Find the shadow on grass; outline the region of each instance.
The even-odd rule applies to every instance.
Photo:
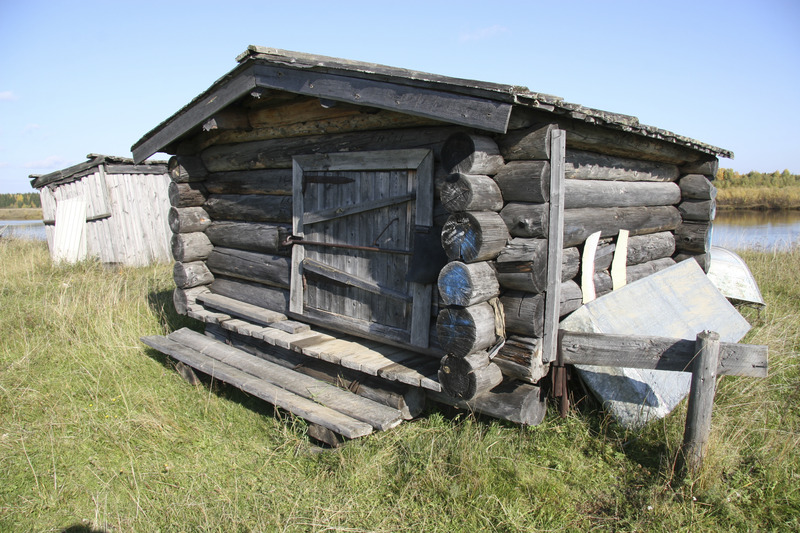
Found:
[[[64,529],[59,532],[62,533],[106,533],[109,531],[105,529],[91,527],[83,524],[75,524]]]
[[[158,317],[161,324],[167,332],[171,332],[181,328],[186,327],[202,333],[203,331],[203,324],[196,320],[186,316],[178,314],[173,303],[173,293],[170,289],[165,291],[151,292],[148,296],[147,300],[149,306]]]

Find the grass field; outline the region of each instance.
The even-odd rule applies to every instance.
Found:
[[[144,347],[137,339],[192,324],[171,311],[171,267],[109,270],[93,263],[64,267],[51,266],[45,243],[0,239],[0,531],[346,531],[560,531],[615,530],[660,531],[797,530],[800,526],[800,377],[798,373],[800,303],[800,253],[744,253],[770,306],[763,312],[743,311],[754,327],[745,342],[770,345],[770,378],[762,379],[725,377],[719,382],[709,454],[699,477],[682,481],[672,478],[672,463],[682,437],[685,406],[641,432],[624,432],[586,399],[563,420],[551,411],[541,426],[525,428],[433,407],[420,419],[353,442],[336,451],[321,451],[308,441],[304,423],[217,382],[194,388],[180,378],[165,357]]]
[[[42,220],[42,208],[0,208],[0,221],[7,220]]]

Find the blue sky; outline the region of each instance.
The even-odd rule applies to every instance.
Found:
[[[49,172],[83,161],[89,152],[129,156],[132,144],[235,66],[235,57],[251,44],[366,61],[472,79],[520,85],[590,107],[637,116],[643,122],[734,151],[737,159],[720,162],[740,172],[784,170],[800,174],[800,0],[708,1],[507,1],[343,2],[289,1],[225,2],[79,1],[0,0],[0,193],[31,191],[28,174]]]

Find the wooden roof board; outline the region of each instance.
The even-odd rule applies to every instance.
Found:
[[[498,133],[505,133],[513,105],[530,108],[604,127],[660,140],[712,155],[733,158],[732,152],[657,128],[640,124],[636,117],[607,112],[565,102],[559,97],[533,92],[524,87],[455,78],[382,65],[250,45],[237,59],[240,64],[171,117],[149,132],[132,147],[135,161],[142,161],[196,128],[216,112],[242,97],[252,88],[264,87],[396,111]]]
[[[167,173],[166,161],[154,161],[135,164],[132,158],[91,153],[86,155],[87,161],[43,175],[30,175],[32,188],[40,189],[48,185],[68,183],[93,172],[95,168],[103,164],[109,165],[109,174],[114,166],[124,167],[125,173]]]

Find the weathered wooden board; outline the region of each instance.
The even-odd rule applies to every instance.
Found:
[[[426,350],[429,340],[431,287],[406,280],[414,248],[415,226],[430,227],[432,223],[433,157],[430,150],[392,150],[376,152],[335,153],[299,156],[295,158],[293,232],[296,237],[291,260],[290,311],[305,320],[331,328],[379,340],[382,336]]]
[[[311,422],[316,423],[348,438],[356,438],[370,434],[373,429],[371,425],[309,400],[225,363],[205,356],[198,351],[166,337],[154,336],[141,338],[145,344],[221,381],[231,384],[244,391],[301,417]]]
[[[439,392],[440,388],[436,375],[439,365],[439,360],[404,349],[386,345],[381,343],[340,334],[336,336],[320,331],[309,330],[296,333],[292,333],[271,327],[265,327],[228,317],[217,321],[224,328],[309,357],[332,363],[373,376],[378,376],[388,380]],[[204,296],[213,298],[213,294]]]
[[[402,418],[398,410],[376,403],[339,388],[259,358],[188,329],[184,328],[170,334],[168,338],[198,351],[209,357],[232,366],[300,396],[314,401],[360,421],[368,423],[376,430],[385,430],[402,423]]]
[[[561,322],[561,328],[568,331],[642,335],[691,339],[704,330],[717,331],[724,342],[738,342],[750,328],[749,324],[717,290],[694,261],[684,261],[619,289],[586,304]],[[651,370],[575,365],[584,381],[622,425],[628,427],[639,427],[652,420],[666,416],[689,392],[690,374]]]

